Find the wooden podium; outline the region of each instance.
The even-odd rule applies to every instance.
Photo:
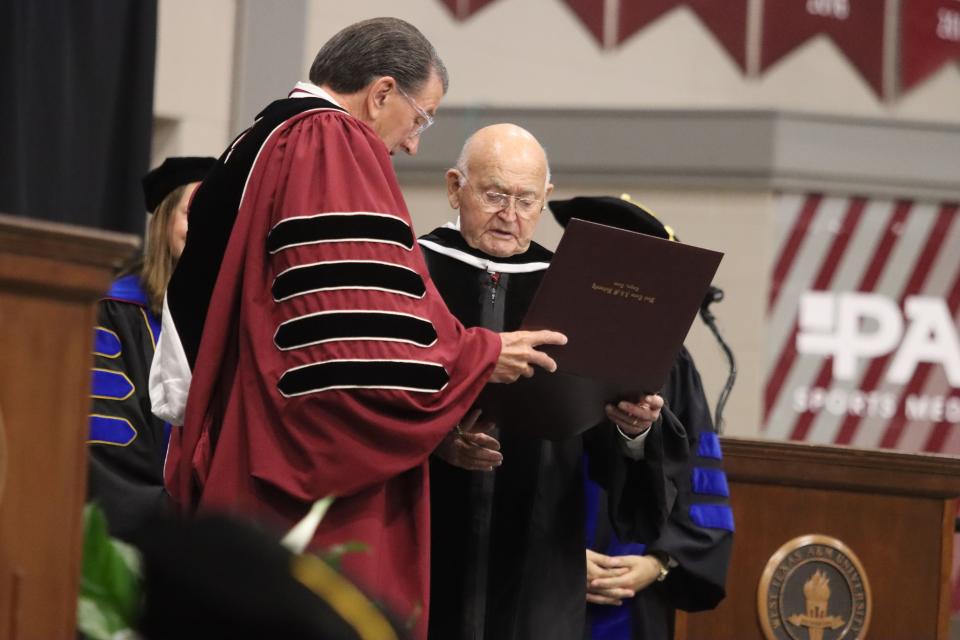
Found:
[[[95,304],[108,288],[117,267],[133,253],[139,243],[134,237],[0,215],[0,402],[0,638],[7,640],[54,640],[75,638],[75,616],[80,565],[82,507],[85,499],[87,423],[90,405],[90,374]]]
[[[724,464],[728,475],[736,528],[726,599],[714,611],[678,616],[678,638],[719,640],[725,638],[744,640],[764,638],[759,611],[784,605],[768,591],[758,601],[758,589],[770,559],[785,543],[810,534],[841,541],[858,558],[868,584],[867,637],[917,640],[948,637],[950,606],[950,581],[956,508],[954,499],[960,496],[960,459],[797,443],[723,438]],[[806,554],[823,548],[810,546],[782,558],[780,569],[767,569],[767,580],[774,588],[787,584]],[[782,624],[779,637],[809,638],[810,619],[796,617],[798,626]],[[801,578],[795,586],[783,586],[785,596],[813,597],[818,586]],[[841,637],[850,640],[859,635],[827,628],[823,640]],[[804,613],[802,602],[788,611],[795,617]],[[834,594],[844,591],[835,575],[832,587]],[[853,616],[837,615],[845,623]]]

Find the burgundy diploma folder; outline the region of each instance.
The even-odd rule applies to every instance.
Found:
[[[568,335],[567,345],[540,347],[558,362],[558,371],[551,374],[538,368],[534,376],[509,385],[489,384],[478,405],[503,429],[549,439],[566,439],[605,420],[604,404],[633,399],[662,389],[722,258],[722,253],[573,218],[568,225],[549,267],[522,323],[523,330],[552,329]]]

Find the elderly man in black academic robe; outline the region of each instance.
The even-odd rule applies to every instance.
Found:
[[[586,591],[583,450],[591,453],[591,475],[610,495],[614,527],[629,539],[654,540],[664,519],[666,499],[662,463],[664,430],[683,431],[673,418],[659,413],[664,401],[657,395],[605,407],[608,420],[581,436],[558,440],[541,440],[493,427],[480,415],[470,414],[437,450],[431,460],[432,561],[430,638],[446,640],[486,638],[500,640],[539,638],[580,640],[583,632]],[[545,152],[533,136],[515,125],[501,124],[481,129],[467,141],[456,167],[446,173],[449,203],[460,215],[457,223],[438,228],[420,240],[430,274],[446,304],[466,327],[481,326],[498,331],[517,329],[553,254],[530,240],[552,187]]]

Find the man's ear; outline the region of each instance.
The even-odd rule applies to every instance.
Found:
[[[552,183],[548,183],[544,193],[544,201],[546,202],[551,194],[554,188],[554,186]]]
[[[451,207],[455,210],[460,210],[461,188],[459,182],[462,174],[457,170],[452,168],[447,171],[445,175],[447,190],[448,201]]]
[[[383,76],[369,83],[366,94],[365,105],[368,113],[373,121],[377,120],[382,110],[385,108],[388,97],[396,88],[396,83],[395,79],[389,76]]]

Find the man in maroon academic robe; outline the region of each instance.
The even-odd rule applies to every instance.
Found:
[[[167,294],[168,320],[173,326],[153,366],[160,371],[160,405],[177,406],[177,401],[163,397],[163,387],[188,389],[178,466],[171,470],[170,493],[186,512],[202,509],[226,509],[287,527],[303,517],[313,502],[329,494],[338,497],[312,539],[313,549],[346,542],[363,542],[369,550],[345,556],[343,569],[400,617],[417,616],[416,636],[424,636],[428,611],[429,521],[427,457],[465,414],[486,382],[508,382],[533,373],[533,364],[552,370],[556,363],[533,347],[566,340],[553,332],[496,334],[482,329],[465,329],[447,310],[427,274],[389,156],[400,149],[413,154],[446,89],[446,71],[430,43],[412,26],[397,19],[375,19],[347,27],[322,47],[310,71],[311,83],[299,83],[288,99],[272,103],[227,150],[193,199],[190,237]]]

